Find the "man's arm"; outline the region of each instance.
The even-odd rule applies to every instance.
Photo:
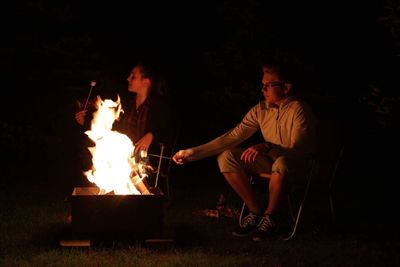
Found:
[[[238,145],[251,136],[260,128],[259,123],[257,119],[257,113],[256,115],[258,109],[256,105],[248,112],[239,124],[224,134],[214,139],[207,143],[194,147],[184,150],[182,150],[177,153],[176,162],[179,163],[190,161],[194,161],[202,159],[211,156],[216,155],[230,148],[232,148]]]

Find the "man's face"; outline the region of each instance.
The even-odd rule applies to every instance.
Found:
[[[291,88],[291,84],[281,81],[275,73],[272,73],[264,71],[263,77],[262,80],[262,86],[263,84],[262,92],[264,96],[267,103],[272,104],[278,104],[287,97]]]

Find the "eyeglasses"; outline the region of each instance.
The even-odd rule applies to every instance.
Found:
[[[262,85],[261,91],[265,91],[269,88],[279,87],[283,85],[284,85],[284,83],[279,81],[275,81],[277,82],[273,82],[267,83]]]

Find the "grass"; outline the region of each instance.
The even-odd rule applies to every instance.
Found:
[[[185,181],[182,173],[177,173],[177,178],[172,184],[172,200],[165,208],[165,228],[174,241],[173,245],[164,247],[150,247],[143,243],[135,240],[116,240],[105,242],[99,241],[89,248],[64,248],[59,246],[59,242],[68,227],[66,219],[69,209],[68,202],[64,201],[65,197],[71,194],[73,183],[70,176],[74,175],[73,164],[62,159],[68,154],[48,156],[45,152],[28,161],[24,168],[4,166],[1,185],[0,206],[0,266],[322,266],[400,266],[398,231],[392,232],[393,228],[366,222],[359,221],[346,224],[342,222],[334,228],[323,220],[313,220],[309,227],[302,228],[292,241],[282,241],[282,234],[261,242],[254,242],[248,239],[239,239],[231,236],[230,231],[237,223],[237,219],[194,216],[193,211],[214,207],[220,193],[224,193],[229,203],[236,207],[240,206],[238,199],[222,181],[222,177],[213,170],[205,182],[200,178],[205,173],[200,173],[194,168],[187,167],[184,174],[191,177],[191,182]]]

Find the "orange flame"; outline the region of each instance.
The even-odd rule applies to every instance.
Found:
[[[93,118],[91,126],[91,130],[85,132],[88,136],[95,144],[95,146],[88,148],[92,156],[93,168],[84,173],[90,182],[95,183],[100,189],[99,194],[106,194],[112,192],[119,195],[149,193],[142,181],[147,176],[142,165],[135,162],[134,151],[134,146],[131,140],[125,135],[116,131],[112,130],[112,126],[115,120],[119,118],[121,112],[123,112],[119,95],[116,102],[109,99],[102,100],[98,95],[96,103],[97,111],[93,113]]]

